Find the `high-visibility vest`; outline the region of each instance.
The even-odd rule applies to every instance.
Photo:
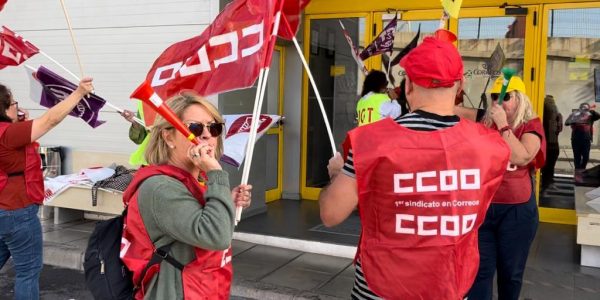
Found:
[[[391,100],[387,94],[383,93],[373,93],[373,92],[366,95],[358,101],[357,106],[358,126],[369,124],[377,121],[381,119],[380,109],[382,104],[386,102]]]
[[[146,135],[143,141],[137,148],[130,156],[129,160],[129,164],[133,166],[140,165],[147,165],[147,162],[145,158],[145,153],[149,140],[149,134],[146,134]],[[144,116],[143,105],[141,101],[138,101],[138,111],[142,120],[144,120]]]
[[[357,252],[368,287],[383,299],[463,299],[474,281],[479,266],[478,239],[478,229],[483,222],[493,196],[502,180],[510,154],[509,148],[497,131],[464,119],[453,127],[437,131],[415,131],[402,126],[387,118],[373,124],[356,128],[349,132],[346,142],[351,144],[357,184],[358,204],[362,230]]]

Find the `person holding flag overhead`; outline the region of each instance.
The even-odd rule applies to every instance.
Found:
[[[224,120],[216,108],[205,99],[194,94],[184,93],[162,102],[146,84],[136,91],[132,97],[151,101],[159,113],[148,137],[149,141],[145,154],[149,166],[139,169],[123,197],[127,210],[121,255],[122,261],[133,273],[134,284],[139,287],[134,299],[228,299],[232,277],[231,256],[231,242],[233,233],[235,206],[246,207],[250,206],[250,185],[241,185],[230,191],[228,173],[222,170],[219,160],[223,152],[223,138]],[[153,256],[153,250],[169,245],[168,256],[175,261],[164,260],[158,268],[152,267],[145,272],[144,268]],[[150,91],[137,93],[142,87]]]
[[[362,226],[362,230],[355,261],[355,283],[351,293],[353,299],[462,299],[468,291],[476,275],[479,258],[477,247],[477,230],[482,222],[492,197],[500,184],[510,153],[508,147],[497,132],[474,122],[458,118],[453,111],[456,95],[463,86],[463,65],[461,57],[454,45],[438,36],[426,37],[423,42],[402,59],[400,64],[406,71],[406,96],[413,112],[393,120],[389,119],[358,127],[349,132],[345,142],[347,150],[345,164],[339,152],[329,161],[328,169],[331,179],[330,185],[322,190],[319,199],[321,219],[326,226],[333,226],[343,222],[358,206]]]
[[[366,77],[364,81],[360,99],[357,104],[357,112],[358,126],[366,125],[387,117],[394,119],[401,115],[402,111],[400,106],[396,100],[390,98],[390,92],[387,88],[388,82],[386,74],[377,70],[372,70]]]
[[[43,263],[42,247],[43,249],[41,224],[37,214],[39,206],[43,203],[44,195],[44,186],[42,172],[40,168],[41,160],[37,150],[38,145],[36,141],[55,127],[79,104],[81,99],[93,90],[92,78],[84,78],[70,95],[47,111],[38,118],[28,121],[26,111],[20,109],[9,88],[0,84],[0,270],[9,258],[13,258],[16,275],[14,290],[16,299],[39,299],[39,278]],[[25,116],[25,120],[19,121],[20,112]]]

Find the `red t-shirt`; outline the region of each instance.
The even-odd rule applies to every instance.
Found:
[[[0,193],[0,209],[7,210],[13,210],[23,208],[33,204],[26,194],[25,178],[23,174],[15,174],[24,172],[25,168],[25,146],[31,143],[32,120],[28,121],[12,123],[0,138],[0,167],[5,173],[9,174],[8,180],[5,188]],[[9,175],[14,174],[14,177]]]

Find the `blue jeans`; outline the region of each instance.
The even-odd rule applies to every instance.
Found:
[[[31,205],[25,208],[14,210],[4,210],[0,209],[0,270],[4,265],[8,259],[12,255],[16,274],[14,290],[16,300],[31,300],[39,299],[39,278],[43,262],[43,247],[41,223],[37,215],[38,211],[38,205]]]
[[[498,300],[512,299],[518,300],[522,285],[522,281],[530,246],[535,236],[539,222],[535,194],[533,192],[528,202],[520,204],[491,204],[487,212],[484,222],[479,230],[479,241],[480,263],[478,272],[475,281],[468,294],[468,300],[492,300],[494,274],[497,272]]]

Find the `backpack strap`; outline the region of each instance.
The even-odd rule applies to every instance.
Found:
[[[145,267],[141,274],[142,281],[150,267],[155,266],[153,265],[160,264],[164,260],[168,262],[175,267],[181,271],[183,271],[184,267],[181,263],[174,258],[168,254],[172,245],[173,244],[169,244],[155,250],[152,257]]]

